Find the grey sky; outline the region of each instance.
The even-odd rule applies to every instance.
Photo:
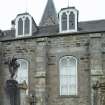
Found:
[[[4,30],[6,29],[10,29],[11,27],[11,20],[13,20],[16,16],[17,14],[26,12],[26,11],[30,13],[33,17],[36,23],[38,24],[40,20],[44,10],[45,6],[47,2],[47,0],[0,0],[1,4],[0,9],[0,29]],[[79,21],[94,20],[101,19],[105,19],[105,0],[69,0],[70,1],[69,5],[71,6],[75,6],[79,11]],[[57,14],[60,10],[60,9],[68,6],[68,0],[57,0],[53,0],[55,5],[55,7],[57,11]]]

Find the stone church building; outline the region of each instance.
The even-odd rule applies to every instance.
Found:
[[[105,78],[104,80],[105,74],[105,20],[100,20],[80,22],[78,20],[79,15],[79,11],[75,7],[71,7],[63,8],[57,14],[56,12],[53,0],[48,0],[41,20],[39,25],[36,24],[32,16],[28,13],[18,14],[15,19],[11,21],[12,27],[10,30],[0,31],[0,105],[10,105],[9,99],[5,91],[5,86],[6,80],[10,79],[10,75],[7,64],[6,66],[4,62],[11,58],[16,57],[17,61],[20,65],[16,73],[14,79],[18,80],[20,92],[20,105],[105,105]]]

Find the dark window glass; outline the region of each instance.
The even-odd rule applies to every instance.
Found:
[[[18,22],[18,35],[23,35],[23,20],[20,18]]]
[[[29,34],[30,30],[30,21],[28,17],[25,19],[25,34]]]
[[[72,11],[69,16],[69,29],[75,29],[75,15]]]
[[[62,24],[62,31],[67,30],[67,17],[66,13],[63,13],[62,16],[61,20],[62,22],[61,26]]]

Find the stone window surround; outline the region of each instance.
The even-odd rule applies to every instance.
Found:
[[[59,96],[62,97],[78,97],[78,79],[77,66],[77,58],[73,56],[69,55],[71,56],[68,55],[67,55],[60,57],[59,62],[59,71],[60,69],[60,62],[62,58],[67,57],[73,57],[76,61],[76,94],[72,94],[66,95],[67,94],[64,95],[60,94],[60,70],[59,73]]]
[[[75,32],[77,32],[78,20],[78,11],[76,9],[72,9],[68,8],[68,9],[61,10],[59,14],[59,32],[62,33]],[[69,16],[71,12],[73,12],[75,16],[75,29],[69,29]],[[66,13],[67,17],[67,30],[62,30],[62,16],[64,12]]]
[[[28,86],[29,82],[28,84],[29,77],[28,76],[29,76],[28,72],[29,68],[29,62],[25,59],[18,59],[17,61],[20,65],[21,66],[23,65],[19,63],[23,63],[24,62],[26,66],[27,70],[26,69],[27,74],[27,80],[25,80],[27,87],[26,94],[28,94]],[[24,85],[24,80],[20,82],[19,83],[20,79],[19,81],[17,75],[18,77],[18,72],[17,70],[16,78],[15,78],[18,82],[19,84]],[[19,70],[19,69],[18,68],[18,70]],[[25,74],[25,73],[24,72],[24,74]]]
[[[15,33],[17,39],[19,37],[31,36],[32,34],[32,17],[29,15],[21,15],[17,17],[16,20],[16,35]],[[23,35],[18,35],[18,22],[20,18],[23,20]],[[25,34],[25,20],[28,18],[30,21],[30,25],[29,34]]]

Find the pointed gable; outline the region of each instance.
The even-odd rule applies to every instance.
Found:
[[[29,13],[25,12],[26,13],[18,14],[15,20],[16,28],[16,34],[15,32],[17,39],[19,37],[23,37],[32,36],[33,33],[37,32],[37,26],[33,18]]]
[[[46,26],[51,25],[58,24],[57,14],[55,8],[53,1],[54,0],[48,0],[45,10],[40,23],[40,26]]]

